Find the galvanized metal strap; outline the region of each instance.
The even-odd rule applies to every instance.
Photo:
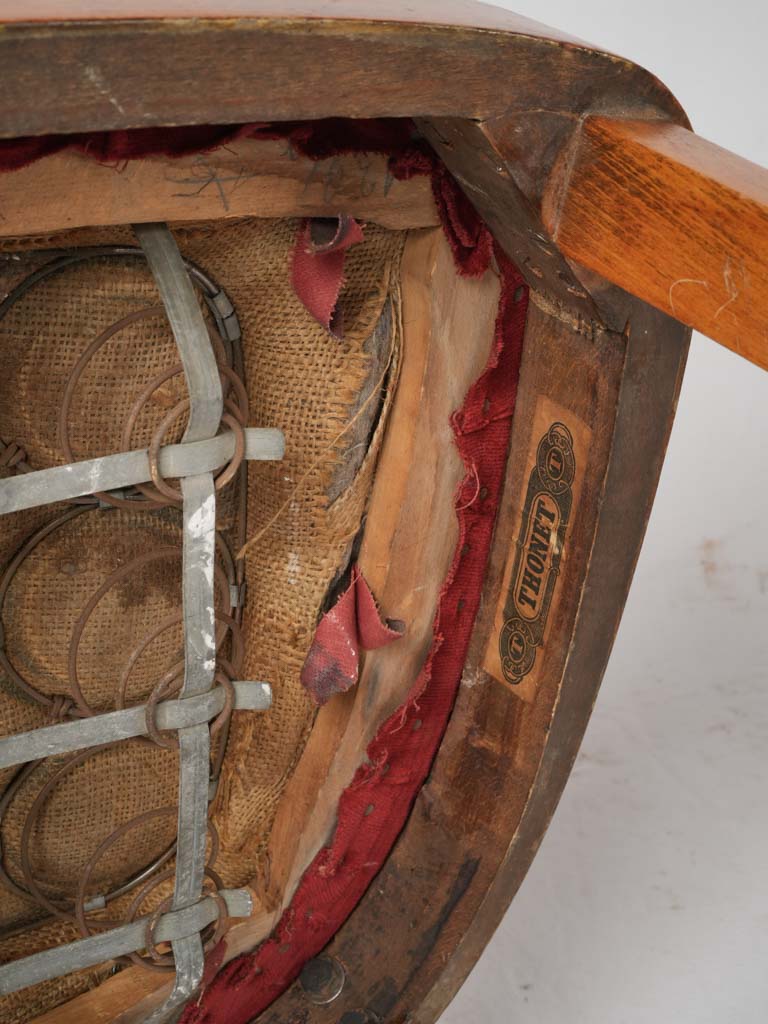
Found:
[[[86,748],[148,735],[147,704],[43,727],[33,730],[4,737],[0,742],[0,769]],[[160,731],[179,730],[195,725],[205,725],[220,714],[225,705],[226,694],[222,687],[218,686],[208,692],[180,699],[172,699],[158,703],[154,710],[154,722]],[[233,683],[234,695],[234,710],[266,711],[271,705],[271,688],[266,682],[237,681]]]
[[[196,298],[175,240],[165,225],[143,225],[135,229],[162,296],[177,343],[185,373],[190,403],[190,419],[183,440],[192,442],[217,434],[223,409],[221,383],[213,351]],[[216,516],[216,493],[212,471],[181,478],[183,534],[182,573],[184,648],[184,676],[180,696],[184,698],[207,692],[213,687],[216,663],[214,571]],[[207,831],[210,731],[204,723],[179,730],[179,781],[176,867],[172,909],[181,909],[199,901],[203,888]],[[176,970],[173,992],[148,1020],[160,1023],[191,997],[201,983],[204,971],[204,954],[200,933],[171,941]]]
[[[148,450],[144,449],[110,455],[16,475],[0,481],[0,514],[12,513],[44,504],[70,500],[98,492],[113,491],[145,483],[151,479]],[[158,464],[163,478],[182,478],[189,475],[209,472],[224,466],[233,456],[235,449],[235,434],[230,430],[214,437],[193,442],[163,446],[160,450]],[[245,460],[280,460],[284,454],[284,436],[280,430],[269,428],[245,428]]]
[[[134,231],[146,257],[159,291],[181,358],[190,398],[189,420],[183,440],[189,442],[205,439],[215,435],[219,427],[223,409],[222,387],[214,352],[190,277],[173,235],[165,224],[136,224]]]
[[[146,946],[147,920],[145,916],[123,926],[35,954],[0,966],[0,995],[6,995],[22,988],[94,966],[108,960],[142,950]],[[156,942],[179,942],[190,936],[199,937],[199,932],[216,920],[219,910],[216,900],[211,896],[205,896],[193,905],[180,909],[172,910],[160,917],[154,932]],[[247,917],[252,912],[252,900],[245,890],[220,890],[219,895],[223,898],[230,917]]]
[[[183,545],[182,570],[185,673],[181,697],[204,693],[213,685],[216,660],[214,605],[215,514],[216,499],[213,476],[209,474],[182,478],[183,510]],[[179,784],[176,868],[173,907],[180,908],[194,903],[199,897],[203,887],[207,828],[210,734],[207,725],[196,725],[179,730]],[[163,1021],[172,1010],[190,998],[202,980],[205,965],[200,935],[184,937],[172,943],[176,969],[174,987],[166,1002],[149,1020]]]

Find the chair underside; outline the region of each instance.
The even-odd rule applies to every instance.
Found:
[[[252,907],[209,953],[201,994],[181,1018],[193,1022],[435,1020],[474,962],[522,878],[564,786],[604,668],[648,517],[677,398],[689,331],[580,262],[561,191],[575,123],[599,111],[684,119],[660,83],[628,63],[522,32],[410,26],[404,36],[355,22],[200,23],[197,35],[146,21],[10,30],[19,47],[69,63],[96,40],[109,40],[112,102],[81,84],[44,116],[21,103],[0,144],[0,504],[30,473],[132,450],[145,454],[150,477],[5,515],[0,536],[4,735],[145,706],[174,722],[173,686],[188,678],[193,590],[184,583],[191,516],[180,499],[194,477],[187,433],[196,395],[166,295],[131,226],[167,221],[196,298],[222,388],[219,435],[282,432],[285,452],[244,457],[217,492],[211,589],[220,691],[232,685],[234,706],[205,756],[208,892],[245,890]],[[3,997],[3,1019],[65,1024],[82,1017],[125,1024],[166,1008],[175,968],[156,930],[178,912],[177,831],[187,813],[182,754],[141,723],[139,732],[102,750],[71,751],[5,770],[0,834],[8,886],[0,911],[0,956],[9,961],[81,938],[101,922],[150,921],[139,951],[167,974],[113,958]],[[216,44],[243,68],[242,91],[217,66],[185,94],[163,72],[148,73],[138,124],[126,92],[126,48],[169,41],[177,67]],[[272,689],[269,711],[236,702],[254,682]],[[241,330],[237,342],[221,332],[227,303]],[[185,456],[192,467],[166,480],[159,468]],[[316,80],[313,67],[339,64],[339,75]],[[439,44],[429,83],[418,69]]]

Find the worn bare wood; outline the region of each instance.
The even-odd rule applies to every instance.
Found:
[[[207,220],[244,217],[333,216],[343,209],[347,214],[395,229],[432,226],[438,222],[428,179],[422,176],[399,182],[388,173],[386,156],[369,154],[347,154],[316,161],[298,156],[285,141],[241,139],[209,152],[171,159],[160,157],[107,165],[72,150],[46,157],[18,171],[0,174],[0,237],[48,234],[79,227],[118,225],[135,222]]]
[[[159,990],[170,990],[171,982],[161,974],[137,968],[130,968],[112,977],[108,978],[95,988],[35,1018],[34,1024],[82,1024],[86,1021],[90,1024],[112,1024],[126,1005],[133,1006]]]
[[[442,583],[449,567],[458,534],[452,498],[465,472],[454,445],[449,419],[488,358],[500,287],[493,272],[478,280],[457,277],[450,249],[442,231],[418,231],[407,241],[401,269],[402,363],[395,399],[379,461],[358,562],[378,601],[384,616],[406,622],[406,634],[393,645],[367,653],[353,702],[342,703],[342,711],[333,711],[334,702],[320,712],[311,739],[291,785],[284,796],[270,844],[270,905],[279,900],[287,906],[305,869],[332,834],[339,799],[365,757],[365,750],[383,721],[403,702],[417,677],[432,637],[432,626]],[[337,729],[338,715],[345,716],[344,731]],[[325,734],[334,736],[331,744],[322,738]]]
[[[63,2],[38,5],[36,17],[61,22],[54,25],[33,21],[29,4],[1,5],[6,24],[0,35],[0,137],[176,124],[228,123],[329,117],[425,116],[494,117],[513,111],[541,110],[544,95],[548,112],[555,117],[586,111],[598,96],[606,112],[631,106],[663,109],[672,118],[682,117],[679,106],[654,77],[626,60],[600,53],[557,32],[492,6],[458,2],[389,9],[383,18],[381,5],[348,2],[334,7],[237,2],[226,6],[212,3],[122,4],[77,4],[77,15]]]
[[[564,153],[552,177],[544,207],[546,227],[562,253],[761,366],[768,369],[768,171],[721,148],[676,125],[662,122],[624,121],[595,117],[587,119]]]

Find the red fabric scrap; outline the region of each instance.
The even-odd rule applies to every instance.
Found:
[[[449,240],[455,260],[464,277],[481,277],[488,268],[493,248],[492,235],[467,198],[442,163],[435,160],[431,172],[432,190],[440,218]]]
[[[119,164],[124,161],[162,155],[177,157],[210,151],[239,138],[288,139],[297,151],[315,161],[346,152],[400,153],[412,146],[412,124],[406,119],[358,119],[353,122],[343,118],[328,118],[309,122],[288,122],[141,128],[106,132],[78,133],[0,139],[0,172],[18,170],[46,156],[69,149],[80,152],[102,163]]]
[[[299,228],[292,259],[291,275],[294,291],[313,317],[336,337],[342,337],[343,326],[337,305],[344,278],[344,263],[347,250],[353,245],[363,240],[363,229],[353,217],[339,216],[337,220],[320,219],[304,220]],[[328,226],[327,238],[321,230]]]
[[[360,649],[373,650],[387,645],[400,637],[403,633],[382,621],[372,593],[360,570],[355,566],[350,584],[338,601],[321,619],[300,676],[301,681],[318,705],[323,705],[335,694],[348,691],[357,682],[359,673]]]
[[[18,170],[46,156],[69,149],[82,153],[100,163],[118,166],[128,160],[163,155],[173,157],[180,157],[213,150],[240,137],[259,137],[267,126],[255,123],[247,125],[205,125],[174,128],[156,127],[114,131],[18,138],[0,140],[0,172]],[[266,130],[264,137],[275,137]]]

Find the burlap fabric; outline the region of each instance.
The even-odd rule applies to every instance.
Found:
[[[222,841],[217,866],[227,886],[245,884],[261,870],[276,808],[311,727],[314,710],[298,678],[323,603],[346,566],[365,511],[388,403],[365,400],[395,370],[397,359],[397,316],[390,315],[404,235],[368,225],[364,242],[349,251],[343,297],[345,336],[337,341],[312,320],[290,288],[290,259],[298,222],[250,220],[177,227],[179,247],[225,288],[241,319],[251,425],[278,426],[286,433],[287,456],[281,463],[249,463],[246,530],[236,529],[239,504],[232,488],[221,503],[219,523],[233,547],[241,534],[259,537],[246,558],[245,678],[270,680],[275,698],[268,714],[235,713],[213,817]],[[0,439],[21,441],[33,469],[65,462],[57,423],[67,376],[86,345],[116,319],[159,300],[151,276],[139,260],[103,260],[67,269],[33,289],[0,322]],[[19,672],[44,694],[66,694],[71,631],[84,605],[108,574],[151,546],[180,546],[178,511],[130,512],[88,510],[62,526],[35,548],[10,582],[2,611],[7,655]],[[176,754],[136,741],[93,754],[61,780],[46,800],[34,831],[31,865],[48,897],[71,897],[88,856],[113,829],[142,811],[176,801]],[[165,317],[157,315],[125,328],[100,350],[82,375],[73,396],[67,425],[74,456],[81,459],[121,449],[122,423],[139,390],[156,374],[179,360]],[[129,651],[158,621],[180,607],[179,563],[169,560],[149,564],[103,596],[83,633],[76,662],[83,695],[99,711],[114,707],[115,686]],[[0,959],[11,959],[78,936],[72,925],[41,922],[39,909],[0,888]],[[94,873],[91,893],[108,891],[153,861],[173,838],[174,821],[163,819],[115,844]],[[134,241],[128,228],[33,240],[30,252],[6,242],[22,258],[0,261],[0,294],[50,256],[41,250]],[[0,1000],[0,1020],[18,1024],[100,981],[102,970],[78,974]],[[34,798],[64,759],[47,761],[17,790],[1,827],[6,869],[18,881],[21,831]],[[127,690],[128,702],[140,701],[181,653],[179,628],[163,633],[133,666]],[[39,526],[62,512],[61,506],[9,516],[0,523],[0,569]],[[45,710],[20,698],[13,685],[0,674],[0,712],[3,732],[15,732],[45,724]],[[180,376],[158,390],[137,421],[131,444],[145,446],[155,425],[186,391]],[[155,904],[168,887],[158,890],[143,909]],[[0,775],[4,787],[15,770]],[[354,430],[343,430],[357,413]]]

